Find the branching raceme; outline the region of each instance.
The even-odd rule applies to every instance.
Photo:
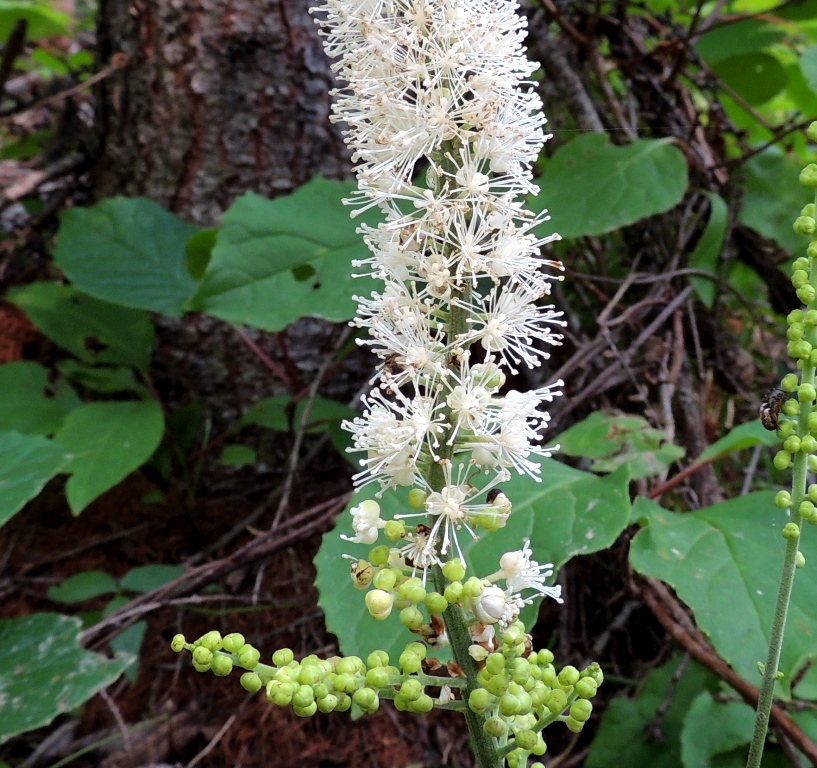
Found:
[[[551,290],[544,267],[559,271],[562,264],[542,259],[539,248],[559,236],[540,238],[533,231],[548,217],[524,210],[521,196],[536,192],[530,169],[546,139],[540,101],[527,79],[537,67],[524,57],[525,23],[509,0],[328,0],[318,11],[326,49],[343,84],[335,93],[335,119],[344,122],[358,177],[357,212],[376,206],[383,214],[383,224],[359,228],[373,255],[357,265],[384,283],[383,291],[360,298],[356,325],[369,331],[364,341],[383,362],[362,416],[346,424],[363,456],[356,486],[409,487],[407,512],[384,521],[378,502],[368,499],[352,509],[355,542],[372,546],[367,561],[352,557],[352,577],[374,619],[385,620],[397,609],[401,622],[418,637],[393,661],[381,650],[365,659],[308,657],[298,662],[287,648],[274,653],[272,666],[260,664],[260,654],[239,635],[210,632],[191,645],[177,635],[172,647],[192,651],[195,668],[221,675],[242,667],[242,685],[303,716],[358,706],[364,713],[376,712],[381,698],[391,698],[398,709],[424,713],[435,706],[464,711],[480,768],[527,765],[528,756],[545,754],[542,730],[556,720],[579,732],[589,717],[602,672],[596,663],[581,671],[567,665],[557,673],[550,650],[535,651],[518,616],[540,594],[561,602],[561,588],[547,584],[554,567],[534,561],[528,540],[502,556],[494,573],[471,575],[460,537],[496,533],[512,515],[512,502],[499,487],[514,471],[538,480],[541,432],[549,417],[543,406],[559,394],[555,385],[524,392],[506,388],[506,373],[542,364],[548,345],[559,344],[560,313],[542,303]],[[427,649],[450,645],[455,660],[445,665],[427,655]]]
[[[796,360],[800,374],[789,373],[782,379],[780,396],[773,394],[764,405],[763,420],[767,427],[777,429],[777,434],[783,441],[783,447],[773,459],[778,470],[793,469],[792,492],[780,491],[775,498],[775,506],[789,511],[790,520],[781,531],[787,542],[780,587],[771,630],[768,656],[765,664],[760,665],[763,679],[758,705],[756,722],[746,768],[760,768],[776,682],[783,674],[778,670],[787,615],[796,568],[805,566],[805,559],[799,548],[802,522],[817,524],[817,484],[807,485],[808,472],[817,472],[817,391],[815,387],[815,372],[817,368],[817,164],[811,163],[800,174],[801,185],[814,190],[814,202],[807,204],[794,223],[794,232],[810,237],[806,255],[793,262],[792,282],[798,298],[807,309],[794,309],[788,316],[788,354]],[[817,143],[817,121],[808,126],[807,135],[812,142]]]

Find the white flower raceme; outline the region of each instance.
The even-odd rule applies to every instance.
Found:
[[[412,540],[405,553],[415,565],[432,564],[453,551],[462,556],[457,534],[463,527],[473,536],[472,520],[489,506],[475,499],[514,470],[537,478],[540,468],[537,457],[550,455],[538,442],[549,415],[540,407],[559,393],[551,386],[528,393],[501,393],[506,371],[538,366],[560,338],[553,327],[563,325],[558,312],[539,303],[551,290],[543,268],[562,269],[560,264],[541,258],[539,249],[559,236],[538,234],[547,212],[535,216],[523,208],[523,196],[537,193],[530,170],[546,139],[540,100],[528,78],[537,67],[524,56],[525,24],[513,0],[326,0],[318,10],[326,48],[342,86],[335,91],[334,119],[345,124],[344,138],[352,149],[359,188],[352,201],[360,210],[379,207],[384,219],[376,228],[365,224],[359,229],[373,255],[356,265],[385,283],[381,291],[360,298],[356,325],[367,330],[370,338],[361,340],[382,360],[380,386],[364,399],[365,414],[344,425],[353,433],[355,449],[365,453],[356,484],[378,483],[382,490],[398,486],[421,486],[429,491],[424,512],[431,526],[427,541]],[[487,471],[493,476],[481,493],[468,482],[451,481],[451,461],[459,472]],[[448,462],[444,487],[430,488],[428,478],[441,461]],[[361,521],[357,540],[372,537],[373,526]],[[517,597],[507,595],[508,605],[516,605]]]

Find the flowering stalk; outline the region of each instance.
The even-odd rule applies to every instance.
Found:
[[[794,224],[794,232],[811,237],[806,256],[798,258],[793,265],[792,281],[798,297],[807,309],[796,309],[788,315],[788,352],[796,360],[800,375],[787,374],[781,382],[782,391],[793,397],[782,403],[783,396],[766,402],[761,415],[766,426],[777,429],[778,436],[784,440],[783,449],[775,455],[774,466],[781,470],[793,467],[792,492],[782,491],[774,497],[777,508],[789,510],[789,520],[782,532],[787,541],[780,586],[774,614],[766,663],[761,666],[763,681],[759,698],[756,721],[746,768],[760,768],[774,695],[775,682],[783,676],[778,669],[787,615],[796,568],[805,566],[805,558],[799,550],[802,521],[817,524],[817,484],[807,485],[807,473],[817,471],[817,418],[815,376],[817,361],[817,165],[811,163],[800,174],[801,185],[815,190],[814,202],[806,205]],[[817,122],[812,122],[807,131],[809,139],[817,144]],[[783,418],[777,419],[782,408]]]

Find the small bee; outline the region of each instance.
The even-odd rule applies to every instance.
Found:
[[[761,405],[759,409],[759,415],[761,422],[766,429],[772,431],[776,430],[779,426],[779,418],[782,407],[789,398],[789,394],[778,388],[774,388],[768,392],[763,396]]]

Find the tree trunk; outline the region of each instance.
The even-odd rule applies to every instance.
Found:
[[[203,224],[213,224],[235,198],[248,189],[269,197],[291,192],[317,174],[336,179],[348,175],[350,163],[338,129],[329,122],[331,72],[309,11],[309,0],[102,0],[99,12],[100,68],[107,67],[118,53],[127,56],[127,65],[104,80],[98,91],[98,157],[94,187],[99,198],[120,194],[148,196],[187,219]]]

